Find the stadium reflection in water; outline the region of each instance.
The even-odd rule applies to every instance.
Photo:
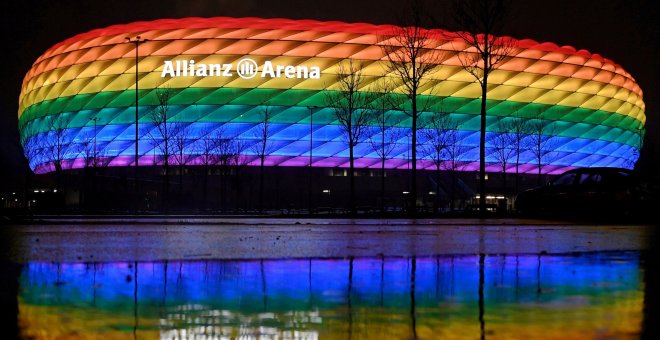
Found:
[[[638,252],[609,252],[575,255],[458,256],[395,258],[298,259],[238,261],[178,261],[115,263],[28,263],[24,267],[20,278],[19,319],[23,336],[113,337],[162,338],[208,337],[277,338],[443,338],[508,337],[585,338],[636,335],[641,330],[643,301],[643,283]]]

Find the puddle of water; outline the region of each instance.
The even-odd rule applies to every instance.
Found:
[[[30,262],[23,265],[19,280],[19,323],[24,337],[117,338],[285,338],[315,339],[320,338],[468,338],[569,338],[637,337],[641,330],[644,296],[640,252],[602,252],[566,255],[378,257],[327,259],[163,261],[155,262],[60,263]]]

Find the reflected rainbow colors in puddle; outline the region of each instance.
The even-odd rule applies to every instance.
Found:
[[[25,264],[20,279],[19,318],[23,336],[39,338],[190,338],[350,338],[478,338],[482,331],[486,338],[549,338],[638,337],[641,328],[643,303],[643,283],[639,252],[606,252],[574,255],[486,255],[481,266],[479,256],[397,257],[228,261],[224,260],[94,263],[51,263],[33,262]]]

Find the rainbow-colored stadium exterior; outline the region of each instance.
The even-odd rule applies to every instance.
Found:
[[[313,165],[321,167],[348,167],[348,149],[332,109],[326,106],[327,91],[337,90],[336,76],[339,62],[348,59],[360,61],[365,67],[367,83],[365,91],[379,78],[395,75],[385,73],[387,59],[378,43],[396,30],[393,26],[302,20],[218,17],[171,19],[118,25],[83,33],[55,45],[37,59],[23,81],[18,115],[23,141],[45,141],[56,138],[48,121],[62,117],[66,123],[67,141],[62,164],[64,169],[84,167],[84,156],[81,146],[94,137],[99,154],[106,158],[110,166],[134,165],[135,139],[135,44],[127,43],[125,38],[139,36],[150,40],[139,45],[139,95],[140,165],[152,165],[160,159],[155,140],[146,138],[153,126],[149,117],[157,103],[154,89],[166,87],[173,91],[170,110],[171,121],[187,124],[187,153],[192,156],[191,165],[199,154],[194,144],[215,128],[230,138],[254,142],[263,104],[273,110],[271,146],[265,164],[272,166],[307,166],[309,158],[310,106],[313,113]],[[521,113],[534,114],[553,124],[553,157],[544,163],[543,173],[556,173],[576,167],[609,166],[631,167],[635,162],[645,118],[641,89],[624,69],[610,60],[583,50],[530,40],[516,40],[512,55],[490,75],[488,95],[488,130],[493,134],[499,120]],[[460,142],[467,151],[462,157],[466,170],[478,169],[480,87],[473,77],[462,69],[459,55],[467,46],[447,31],[435,30],[434,48],[442,51],[440,62],[423,94],[442,98],[442,110],[451,112],[451,117],[460,123]],[[321,74],[319,79],[215,77],[162,77],[165,60],[193,60],[197,63],[236,63],[247,56],[255,61],[320,67]],[[389,168],[407,168],[410,156],[408,138],[404,136],[385,165]],[[366,142],[358,144],[355,151],[357,167],[380,167],[379,157]],[[54,167],[46,152],[35,152],[29,164],[38,173],[53,171]],[[522,153],[521,172],[536,172],[536,164],[532,153]],[[410,130],[410,118],[402,112],[394,112],[397,128]],[[244,155],[246,162],[257,164],[255,155],[247,148]],[[420,155],[419,167],[433,168],[432,162]],[[494,159],[489,158],[488,170],[498,171]]]

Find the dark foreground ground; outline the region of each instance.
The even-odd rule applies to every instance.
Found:
[[[52,338],[133,338],[137,339],[202,337],[357,338],[557,338],[658,338],[658,231],[654,225],[599,225],[552,221],[508,219],[407,220],[403,219],[283,219],[202,217],[186,216],[138,218],[130,217],[69,217],[39,217],[30,224],[2,226],[2,304],[5,315],[1,325],[9,337]]]
[[[7,226],[4,231],[9,237],[9,258],[15,262],[38,261],[148,261],[184,259],[341,258],[353,256],[408,256],[484,254],[533,254],[631,250],[639,251],[648,249],[654,227],[646,225],[590,225],[551,221],[502,219],[485,220],[473,219],[437,220],[423,220],[279,219],[275,220],[261,219],[197,218],[187,217],[157,217],[139,220],[130,218],[99,218],[86,220],[76,217],[39,219],[42,224]]]

